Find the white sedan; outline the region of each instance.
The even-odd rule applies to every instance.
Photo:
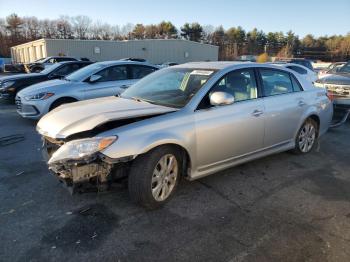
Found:
[[[284,67],[292,70],[297,73],[301,76],[305,78],[309,81],[313,83],[318,79],[318,77],[317,73],[302,65],[291,63],[283,63],[280,62],[276,63],[271,63],[274,65]]]

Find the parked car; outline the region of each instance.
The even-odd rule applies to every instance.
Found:
[[[292,63],[278,62],[276,63],[272,63],[272,64],[283,67],[288,68],[294,71],[304,77],[309,81],[312,83],[314,83],[318,78],[317,74],[313,71],[306,67],[302,65]]]
[[[16,74],[5,76],[0,78],[0,98],[14,101],[16,94],[21,90],[29,86],[34,84],[52,79],[62,78],[63,77],[81,68],[91,64],[91,62],[77,61],[72,61],[70,62],[65,62],[57,63],[53,66],[44,70],[39,73],[20,74]]]
[[[335,72],[316,81],[315,86],[323,88],[326,88],[329,94],[332,98],[335,106],[342,107],[350,108],[350,61],[349,61]]]
[[[291,70],[267,64],[231,62],[202,62],[189,63],[162,69],[144,78],[117,97],[102,98],[61,106],[44,116],[37,124],[37,131],[42,135],[50,169],[74,191],[79,190],[85,185],[106,185],[115,179],[128,175],[128,185],[131,198],[147,208],[157,208],[166,202],[173,194],[181,176],[193,180],[248,161],[282,151],[291,150],[301,154],[309,153],[313,148],[318,137],[327,132],[332,116],[332,103],[326,95],[326,90],[317,88]]]
[[[25,64],[24,65],[27,72],[40,72],[46,68],[56,63],[68,61],[77,61],[79,60],[73,57],[61,56],[50,56],[52,57],[43,58],[31,63]]]
[[[178,63],[172,62],[167,62],[157,65],[161,68],[164,68],[172,66],[178,65]]]
[[[23,63],[5,64],[4,66],[4,70],[5,72],[14,73],[37,73],[56,63],[68,61],[77,61],[79,60],[73,57],[59,56],[52,56],[50,57],[42,58],[30,63]],[[85,59],[80,61],[90,61]]]
[[[283,58],[285,59],[280,59],[277,61],[283,62],[297,64],[304,66],[308,68],[313,71],[314,71],[314,69],[312,65],[312,61],[307,59],[301,58]]]
[[[320,70],[318,73],[318,77],[321,78],[322,78],[331,74],[333,74],[337,72],[342,66],[346,64],[346,62],[335,62],[337,63],[332,63],[325,69]]]
[[[53,80],[33,85],[19,92],[16,97],[17,111],[22,117],[34,119],[38,119],[51,110],[63,104],[72,102],[100,97],[117,95],[146,75],[153,72],[159,68],[149,64],[130,61],[109,61],[91,64],[73,73],[62,79]]]

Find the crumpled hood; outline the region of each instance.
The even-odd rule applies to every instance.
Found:
[[[349,85],[350,85],[350,74],[332,74],[327,76],[326,76],[320,79],[322,83],[329,84]]]
[[[30,95],[42,92],[53,92],[56,87],[61,87],[65,85],[70,85],[74,82],[72,82],[65,80],[57,79],[55,80],[51,80],[42,82],[35,84],[32,85],[22,90],[18,93],[19,96],[23,96]]]
[[[90,130],[104,123],[115,120],[158,114],[176,111],[177,109],[156,105],[145,102],[139,102],[134,100],[115,97],[104,97],[64,105],[57,108],[45,115],[37,124],[37,130],[40,134],[54,138],[65,138],[73,134]]]

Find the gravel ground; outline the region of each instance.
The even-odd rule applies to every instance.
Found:
[[[239,166],[193,182],[182,181],[174,198],[162,209],[150,212],[134,205],[129,199],[125,185],[116,186],[113,191],[102,193],[90,193],[71,196],[65,188],[49,173],[40,153],[40,139],[35,130],[35,122],[22,119],[15,111],[14,105],[2,103],[0,107],[0,137],[17,133],[24,136],[24,140],[8,146],[0,146],[0,261],[187,261],[350,261],[350,161],[350,127],[349,123],[326,134],[315,151],[305,156],[299,156],[288,153],[281,153]]]

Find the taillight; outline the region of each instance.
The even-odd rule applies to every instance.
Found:
[[[326,94],[328,98],[332,101],[334,100],[334,95],[330,92],[328,90]]]

